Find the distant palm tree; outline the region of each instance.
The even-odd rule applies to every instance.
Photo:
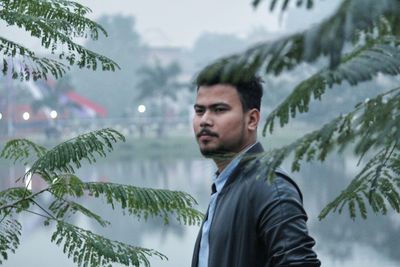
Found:
[[[181,73],[181,66],[176,62],[172,62],[165,66],[163,66],[158,60],[153,67],[149,65],[139,68],[138,73],[141,77],[137,85],[139,92],[136,100],[144,100],[148,99],[153,100],[156,105],[159,105],[159,115],[160,119],[158,126],[157,134],[159,137],[163,135],[165,130],[165,118],[167,111],[167,99],[177,100],[177,95],[180,90],[188,86],[189,85],[178,81],[178,77]]]

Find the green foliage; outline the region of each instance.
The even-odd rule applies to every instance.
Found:
[[[191,196],[183,192],[160,189],[142,188],[131,185],[124,185],[109,183],[83,182],[75,173],[75,169],[79,168],[84,160],[94,164],[96,157],[103,157],[112,150],[115,143],[121,141],[125,141],[124,137],[117,131],[110,129],[103,129],[78,136],[60,144],[48,150],[30,141],[23,139],[9,141],[2,150],[1,157],[26,163],[35,158],[31,167],[22,178],[27,183],[31,183],[31,179],[41,179],[45,182],[46,186],[38,191],[31,191],[24,187],[11,188],[0,192],[0,214],[1,218],[0,241],[0,250],[3,260],[7,260],[7,252],[14,252],[18,245],[21,227],[18,221],[13,219],[14,214],[24,212],[32,213],[45,218],[45,225],[56,223],[57,227],[51,240],[58,245],[63,244],[63,252],[79,266],[109,266],[113,262],[136,266],[150,266],[147,257],[154,256],[166,259],[161,253],[152,250],[137,247],[111,240],[69,223],[70,219],[77,213],[94,220],[103,227],[110,225],[108,221],[76,201],[82,197],[101,198],[114,209],[118,207],[124,212],[146,220],[149,216],[162,218],[165,223],[169,222],[171,216],[175,216],[178,221],[186,225],[200,224],[203,215],[193,208],[197,203]],[[49,202],[45,204],[41,203],[40,198],[44,193],[50,196]],[[31,211],[32,207],[38,208],[41,212]]]
[[[83,68],[87,68],[96,70],[100,64],[101,70],[114,71],[118,66],[115,62],[104,56],[87,49],[75,42],[75,37],[88,38],[96,40],[100,33],[106,35],[106,31],[97,23],[87,18],[87,16],[92,10],[74,1],[56,0],[0,0],[0,19],[4,21],[7,26],[14,26],[23,29],[33,37],[39,39],[42,47],[49,50],[56,58],[50,58],[37,56],[35,52],[25,47],[3,37],[0,37],[0,51],[3,55],[3,66],[2,70],[4,75],[10,73],[13,78],[23,80],[36,79],[47,79],[49,73],[56,78],[63,76],[68,68],[73,65]]]
[[[322,220],[332,210],[342,212],[343,207],[347,204],[352,218],[356,217],[356,206],[360,213],[363,218],[367,218],[367,211],[364,203],[366,199],[375,213],[387,214],[387,204],[398,213],[400,213],[400,197],[399,158],[399,154],[394,152],[394,150],[399,150],[398,144],[394,144],[393,147],[388,147],[379,151],[365,166],[362,170],[351,183],[346,190],[341,193],[338,197],[326,206],[319,216]]]
[[[220,59],[203,69],[197,79],[203,81],[219,77],[220,81],[234,83],[260,72],[271,75],[279,75],[284,71],[293,70],[302,63],[311,63],[323,56],[327,57],[329,64],[307,79],[299,83],[293,90],[269,115],[266,120],[263,133],[274,132],[274,121],[278,119],[281,127],[288,124],[290,118],[294,118],[300,113],[307,113],[312,100],[321,100],[327,89],[345,82],[352,86],[373,79],[379,74],[397,76],[400,72],[400,25],[400,2],[393,0],[380,1],[368,0],[344,0],[330,17],[302,32],[293,34],[275,41],[261,43],[239,54]],[[341,212],[347,206],[351,218],[355,218],[358,210],[362,218],[366,218],[368,211],[367,202],[373,211],[386,214],[388,207],[400,214],[400,185],[399,181],[400,157],[398,140],[400,135],[400,88],[397,87],[363,101],[347,114],[341,114],[318,129],[281,148],[270,151],[257,156],[262,164],[258,166],[272,179],[276,168],[290,155],[294,155],[292,162],[292,171],[300,171],[302,161],[324,161],[331,152],[341,152],[350,147],[359,159],[359,164],[364,166],[360,172],[340,195],[323,209],[319,218],[325,218],[331,211]],[[271,0],[269,9],[273,10],[280,6],[283,13],[293,1],[285,0],[281,1]],[[315,1],[301,1],[295,1],[297,6],[311,8]],[[252,6],[257,7],[263,1],[255,0]]]
[[[125,138],[115,130],[107,128],[81,135],[68,141],[62,143],[58,145],[38,159],[27,173],[28,176],[37,173],[42,174],[44,179],[51,179],[51,177],[57,177],[58,172],[74,173],[74,168],[80,168],[82,159],[86,159],[90,164],[96,162],[96,156],[100,156],[105,157],[107,152],[111,152],[113,148],[112,144],[118,141],[125,141]]]
[[[355,43],[362,42],[362,38],[367,35],[369,39],[381,34],[387,35],[399,32],[398,19],[398,15],[400,12],[400,3],[395,0],[389,0],[382,2],[371,0],[345,0],[341,4],[337,11],[324,21],[303,32],[293,34],[275,41],[261,43],[254,46],[242,53],[220,59],[207,68],[205,68],[199,76],[209,76],[218,71],[223,74],[222,81],[235,81],[243,79],[250,73],[254,73],[263,68],[267,73],[278,75],[283,71],[292,69],[304,62],[313,62],[323,55],[328,56],[330,61],[329,68],[334,69],[340,64],[343,49],[346,42],[351,42]]]
[[[326,88],[331,88],[336,84],[341,84],[344,80],[353,86],[361,82],[373,79],[379,73],[391,75],[396,75],[400,73],[400,39],[392,36],[384,36],[374,40],[363,46],[355,49],[350,53],[346,54],[342,59],[340,65],[334,69],[324,68],[309,78],[303,81],[293,89],[292,93],[275,109],[269,114],[266,120],[264,128],[264,135],[268,127],[272,133],[275,118],[279,118],[281,128],[289,122],[289,115],[294,118],[298,112],[303,113],[307,112],[311,98],[321,100],[322,96],[325,92]]]
[[[56,230],[50,239],[58,245],[64,244],[63,249],[64,253],[68,255],[78,266],[112,266],[111,263],[119,263],[128,266],[144,266],[148,267],[151,265],[146,257],[157,256],[162,259],[168,259],[162,254],[153,250],[136,247],[119,242],[110,240],[101,236],[73,225],[60,221],[58,221]]]
[[[30,207],[31,202],[29,200],[31,196],[32,192],[26,188],[22,187],[15,187],[13,188],[9,188],[0,192],[0,206],[1,204],[0,211],[0,215],[4,215],[5,218],[8,214],[11,214],[11,211],[18,213]]]
[[[10,216],[7,219],[3,218],[0,222],[0,255],[1,253],[0,259],[0,263],[1,265],[4,261],[8,259],[8,252],[10,251],[15,254],[15,251],[18,247],[20,242],[19,238],[21,234],[21,224],[16,220]]]
[[[34,152],[36,157],[40,157],[44,155],[47,149],[30,141],[26,139],[15,139],[17,140],[12,140],[8,142],[1,152],[0,157],[2,157],[6,159],[14,160],[14,164],[18,161],[19,161],[23,162],[25,166],[27,163],[26,161],[31,153],[32,152]]]
[[[198,203],[193,198],[184,192],[159,189],[145,188],[140,188],[132,186],[107,183],[87,183],[83,186],[90,192],[88,193],[96,197],[103,196],[110,205],[114,208],[114,203],[119,203],[122,209],[127,209],[129,214],[130,214],[147,219],[149,215],[162,217],[165,223],[168,223],[170,215],[175,214],[177,220],[182,223],[190,225],[193,225],[201,221],[202,215],[191,207]]]

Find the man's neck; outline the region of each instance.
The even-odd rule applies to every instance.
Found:
[[[240,152],[234,153],[227,153],[221,156],[222,157],[215,158],[213,159],[216,165],[217,165],[218,171],[220,173],[225,169],[234,158],[248,150],[248,149],[256,143],[256,141],[250,144],[249,144],[239,151]]]
[[[232,160],[234,157],[235,156],[222,160],[215,160],[214,158],[214,162],[216,163],[218,170],[219,173],[221,173],[225,168]],[[236,153],[235,155],[237,155]]]

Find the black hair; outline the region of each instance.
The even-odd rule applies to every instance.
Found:
[[[235,78],[231,78],[227,75],[222,75],[223,71],[222,69],[211,71],[206,68],[198,75],[195,81],[198,90],[200,86],[210,86],[218,84],[226,84],[235,87],[240,97],[243,109],[245,112],[251,109],[255,108],[260,110],[261,106],[261,101],[263,94],[262,79],[258,76],[249,72],[244,71],[239,74],[241,75],[235,75]]]

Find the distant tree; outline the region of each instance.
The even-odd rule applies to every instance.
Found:
[[[216,74],[222,74],[224,80],[245,79],[249,72],[253,74],[261,70],[269,75],[279,75],[285,71],[293,69],[303,63],[312,63],[323,56],[327,57],[328,65],[297,85],[288,96],[269,115],[266,120],[263,133],[274,132],[274,123],[277,119],[282,127],[299,114],[308,112],[310,101],[322,98],[328,89],[345,82],[352,86],[375,78],[377,74],[396,75],[400,73],[400,2],[396,0],[375,1],[371,0],[343,0],[332,15],[320,23],[300,32],[272,41],[257,44],[242,53],[220,59],[203,70],[198,79],[208,79]],[[363,218],[367,217],[367,201],[373,212],[387,214],[388,206],[400,214],[400,146],[398,141],[400,134],[400,87],[396,86],[381,93],[373,95],[362,101],[346,114],[342,114],[327,122],[319,129],[308,134],[288,145],[266,153],[260,157],[267,173],[272,179],[274,168],[282,163],[284,159],[293,153],[292,170],[297,172],[300,168],[300,161],[325,160],[328,154],[351,147],[363,168],[344,191],[323,209],[319,217],[323,218],[333,211],[341,212],[347,205],[352,219],[357,215],[357,209]],[[293,6],[310,9],[317,3],[313,0],[282,1],[272,0],[270,4],[270,11],[280,8],[282,12]],[[263,1],[253,0],[254,7],[258,7]]]
[[[135,29],[135,18],[128,16],[117,15],[113,16],[103,16],[97,20],[109,33],[109,38],[100,38],[99,41],[89,40],[85,45],[87,47],[116,60],[121,68],[118,72],[108,73],[103,73],[78,70],[73,71],[73,82],[78,92],[106,108],[110,117],[117,117],[121,116],[124,110],[131,106],[131,100],[139,93],[136,89],[136,84],[139,78],[136,74],[138,69],[144,65],[148,57],[148,47],[142,41],[140,36]]]
[[[184,83],[178,81],[178,77],[181,72],[181,66],[176,62],[172,62],[165,66],[162,66],[158,60],[153,67],[149,65],[139,68],[137,72],[140,79],[136,86],[139,93],[137,96],[138,101],[148,99],[153,101],[151,102],[159,105],[159,115],[161,119],[159,123],[158,135],[161,136],[164,134],[165,126],[165,118],[167,111],[167,100],[169,99],[176,100],[180,89],[188,87],[188,84]]]
[[[168,97],[174,99],[176,99],[178,91],[182,88],[188,85],[178,81],[178,77],[181,73],[181,69],[180,65],[176,62],[172,62],[165,66],[162,66],[158,60],[154,66],[147,65],[139,68],[137,72],[140,78],[140,79],[136,85],[138,92],[137,99],[143,99],[157,97]]]

